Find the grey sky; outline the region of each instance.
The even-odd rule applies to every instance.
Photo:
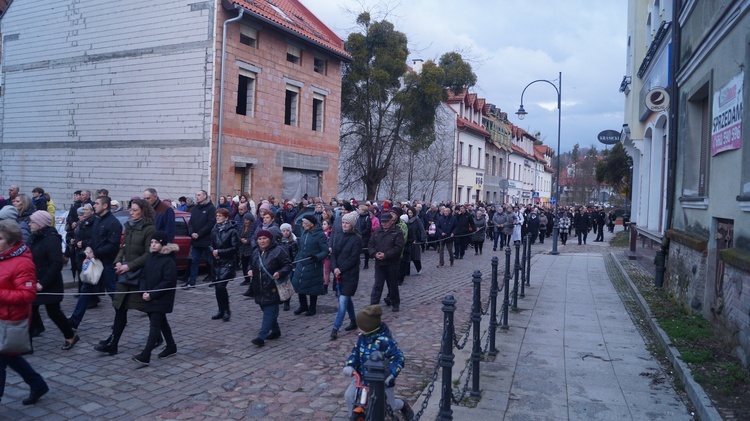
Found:
[[[617,90],[625,72],[627,2],[622,0],[538,0],[534,1],[484,0],[449,1],[445,0],[412,0],[400,2],[385,18],[408,36],[410,53],[409,64],[413,58],[437,60],[443,53],[455,50],[471,61],[479,80],[472,91],[507,112],[511,122],[531,132],[540,131],[545,144],[556,149],[557,135],[556,92],[547,83],[537,83],[528,88],[524,96],[524,106],[528,114],[522,122],[515,115],[523,88],[535,79],[547,79],[557,83],[558,72],[563,72],[561,148],[563,152],[571,150],[573,145],[605,147],[596,140],[597,133],[606,129],[620,130],[623,122],[624,95]],[[377,3],[351,0],[301,0],[304,5],[343,39],[356,28],[354,21],[358,12],[368,7],[374,19],[383,19],[382,7],[372,6]]]

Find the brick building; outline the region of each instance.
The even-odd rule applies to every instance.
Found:
[[[47,5],[41,18],[34,2],[16,1],[9,3],[0,20],[2,36],[2,95],[0,99],[0,181],[3,185],[18,184],[26,193],[36,186],[44,187],[60,205],[70,201],[70,193],[77,188],[108,188],[116,198],[142,194],[143,187],[154,186],[163,198],[192,195],[197,187],[209,190],[211,196],[249,191],[254,197],[269,195],[299,199],[303,194],[329,196],[336,194],[342,61],[351,60],[340,39],[297,0],[254,1],[242,0],[179,0],[114,2],[69,0]]]

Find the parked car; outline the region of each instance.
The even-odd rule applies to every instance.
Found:
[[[175,209],[175,236],[174,243],[180,247],[176,257],[177,269],[179,271],[184,270],[189,268],[190,258],[190,237],[188,233],[188,222],[190,219],[190,212],[176,211]],[[128,210],[120,210],[112,214],[124,225],[130,216]]]

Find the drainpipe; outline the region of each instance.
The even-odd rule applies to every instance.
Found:
[[[245,9],[234,6],[239,9],[239,13],[237,17],[226,20],[223,25],[222,44],[221,68],[220,85],[219,111],[218,118],[217,158],[216,177],[216,203],[218,204],[219,200],[218,197],[220,193],[221,178],[222,158],[223,128],[224,94],[225,63],[226,59],[226,37],[228,24],[242,19]]]

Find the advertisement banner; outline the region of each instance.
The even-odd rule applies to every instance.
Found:
[[[742,123],[743,101],[743,90],[744,70],[736,76],[714,93],[712,112],[711,151],[711,155],[714,156],[722,152],[741,148],[742,144]]]

